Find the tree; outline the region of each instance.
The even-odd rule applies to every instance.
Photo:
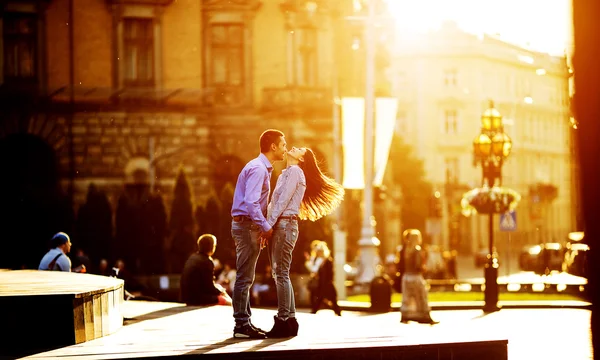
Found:
[[[170,242],[169,255],[169,270],[177,272],[182,269],[187,257],[196,250],[195,236],[195,221],[193,213],[194,206],[192,200],[192,196],[189,182],[184,169],[180,167],[176,180],[173,199],[169,221]]]
[[[112,241],[113,224],[112,223],[112,209],[105,192],[101,190],[92,182],[88,188],[86,203],[79,208],[76,225],[77,231],[77,243],[75,243],[75,247],[83,249],[88,255],[95,265],[101,259],[108,259],[110,255],[110,245]]]
[[[207,233],[217,236],[219,231],[219,226],[221,218],[221,205],[218,197],[214,189],[212,189],[204,206],[198,206],[196,210],[195,216],[198,227],[197,237]]]
[[[133,183],[124,185],[124,191],[119,199],[116,214],[116,240],[114,246],[113,256],[117,259],[122,258],[129,269],[140,274],[159,274],[164,272],[164,241],[166,233],[166,211],[161,194],[151,194],[148,183]]]
[[[58,163],[55,151],[44,139],[25,133],[16,133],[4,137],[0,134],[0,186],[2,190],[0,212],[0,227],[3,233],[4,247],[0,255],[0,268],[18,269],[22,267],[36,269],[41,259],[47,251],[50,240],[55,233],[61,231],[68,233],[77,244],[72,232],[74,221],[74,212],[69,199],[61,189]],[[4,116],[0,116],[0,123],[7,120]]]
[[[221,190],[220,197],[220,202],[221,206],[220,211],[220,221],[218,225],[218,230],[217,234],[218,240],[218,245],[215,257],[222,261],[222,263],[235,259],[235,246],[231,234],[231,211],[234,193],[235,189],[233,184],[231,182],[227,182]]]
[[[395,135],[392,141],[389,160],[389,165],[392,172],[392,180],[395,186],[400,186],[402,191],[401,210],[401,222],[403,229],[414,228],[421,230],[424,234],[426,220],[428,216],[429,204],[429,199],[433,189],[432,184],[426,180],[426,175],[424,169],[422,160],[415,157],[410,146],[406,144],[400,136]]]

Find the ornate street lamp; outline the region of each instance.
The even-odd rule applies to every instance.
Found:
[[[512,142],[509,136],[504,132],[501,115],[495,108],[491,100],[488,108],[481,116],[481,133],[473,140],[474,165],[481,164],[482,170],[482,187],[478,193],[484,194],[482,204],[477,204],[478,212],[489,214],[489,246],[486,264],[484,270],[485,283],[484,298],[485,302],[484,311],[491,312],[498,310],[498,286],[497,282],[498,270],[498,260],[495,253],[494,242],[493,224],[494,214],[506,211],[510,205],[509,196],[502,196],[502,191],[493,191],[491,190],[502,186],[502,165],[512,150]]]

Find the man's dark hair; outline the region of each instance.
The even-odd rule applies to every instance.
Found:
[[[271,144],[274,144],[278,145],[280,141],[280,137],[284,137],[284,133],[278,130],[272,129],[268,129],[263,132],[260,137],[259,144],[260,142],[260,149],[261,153],[267,153],[270,149]]]
[[[69,236],[65,233],[64,232],[60,232],[55,234],[52,238],[50,243],[52,248],[56,248],[66,243],[70,240]]]
[[[198,249],[199,253],[206,255],[208,255],[213,249],[217,241],[216,237],[214,235],[210,234],[204,234],[199,237],[197,241]]]

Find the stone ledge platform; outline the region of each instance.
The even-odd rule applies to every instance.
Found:
[[[0,317],[5,334],[0,339],[0,355],[7,355],[27,349],[31,350],[66,346],[78,344],[115,333],[123,326],[122,308],[124,300],[124,285],[122,280],[114,278],[89,274],[71,273],[53,271],[17,270],[15,271],[0,271]]]

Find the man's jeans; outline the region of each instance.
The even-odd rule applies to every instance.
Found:
[[[278,318],[284,320],[295,316],[296,311],[295,304],[294,291],[289,276],[292,259],[292,253],[298,237],[298,221],[295,219],[281,219],[275,225],[273,229],[273,236],[271,240],[271,256],[273,277],[276,283],[278,304]]]
[[[251,310],[250,307],[250,289],[254,281],[257,261],[260,251],[258,241],[260,231],[259,227],[248,218],[244,218],[238,222],[232,220],[232,235],[236,248],[236,278],[233,293],[232,302],[234,313],[233,315],[237,326],[242,326],[250,323]]]

